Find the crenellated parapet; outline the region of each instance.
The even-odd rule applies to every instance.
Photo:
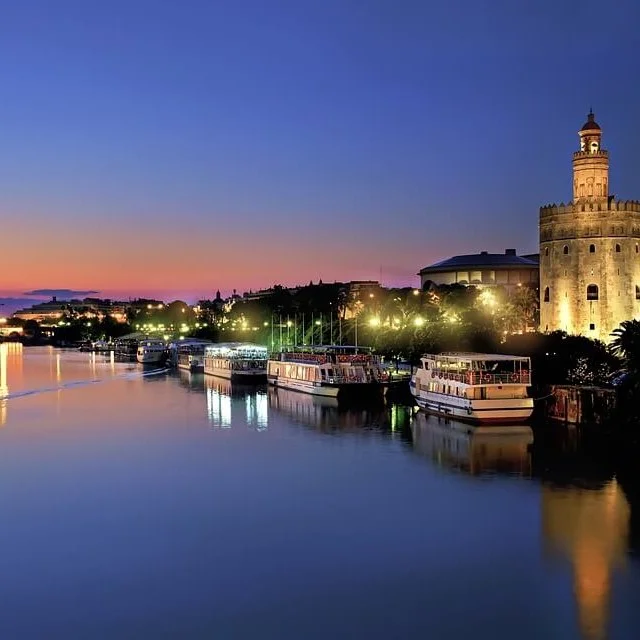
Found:
[[[601,200],[586,201],[578,203],[572,203],[548,204],[540,207],[540,219],[548,218],[564,214],[574,214],[609,211],[614,212],[627,212],[640,213],[640,201],[636,200],[616,200],[612,198],[605,201]]]
[[[560,203],[560,204],[551,203],[540,207],[540,217],[546,217],[561,214],[574,212],[574,206],[571,204]]]
[[[587,158],[591,159],[601,157],[608,158],[608,150],[600,150],[595,153],[587,151],[577,151],[573,153],[573,159]]]

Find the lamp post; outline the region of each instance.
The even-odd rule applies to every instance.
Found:
[[[331,309],[332,304],[330,302],[330,344],[333,345],[333,324],[332,307]]]

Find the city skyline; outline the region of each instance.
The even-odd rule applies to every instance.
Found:
[[[140,1],[93,7],[69,0],[52,8],[43,1],[5,9],[0,65],[8,94],[0,105],[0,211],[4,232],[0,297],[17,297],[44,286],[96,291],[105,298],[147,296],[193,300],[216,293],[322,281],[380,280],[387,286],[415,285],[419,268],[453,255],[516,248],[519,254],[538,251],[538,206],[571,199],[571,153],[577,149],[577,130],[593,106],[612,159],[611,191],[624,200],[638,193],[638,163],[633,154],[640,141],[634,115],[640,112],[640,90],[632,81],[639,69],[632,43],[640,9],[630,2],[607,8],[596,2],[539,3],[524,13],[506,2],[497,2],[489,15],[483,7],[456,8],[415,2],[374,2],[364,9],[354,2],[278,3],[277,9],[249,0],[228,6],[196,0],[170,6]]]

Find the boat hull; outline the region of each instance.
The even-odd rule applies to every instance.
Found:
[[[159,364],[164,361],[165,355],[162,351],[157,353],[153,352],[152,353],[138,354],[136,355],[136,359],[138,363],[143,364]]]
[[[522,398],[498,401],[494,400],[480,401],[469,401],[462,403],[449,401],[446,397],[437,397],[441,394],[423,394],[414,396],[418,406],[426,412],[452,419],[475,424],[506,424],[526,422],[531,416],[533,411],[533,400],[529,398]]]
[[[349,383],[343,384],[317,383],[276,376],[268,376],[268,382],[275,387],[309,394],[317,396],[335,398],[355,397],[365,395],[378,394],[382,394],[386,388],[378,383]]]
[[[266,379],[266,370],[235,370],[220,368],[212,368],[204,366],[203,370],[205,374],[229,380],[248,384],[264,382]]]
[[[193,373],[204,373],[204,365],[201,363],[197,363],[191,362],[193,363],[179,363],[178,366],[179,369]]]

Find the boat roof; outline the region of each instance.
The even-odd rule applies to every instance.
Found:
[[[502,354],[475,353],[473,352],[446,352],[439,354],[424,354],[422,358],[446,358],[456,360],[466,360],[480,361],[484,360],[491,361],[512,361],[514,360],[529,361],[529,356],[522,356]]]
[[[231,350],[238,349],[252,349],[267,350],[266,346],[258,344],[245,342],[226,342],[224,343],[210,343],[206,345],[207,348],[216,349],[227,349]]]
[[[283,349],[283,352],[319,352],[323,353],[332,351],[337,352],[341,351],[348,352],[358,351],[367,352],[371,352],[373,349],[367,346],[349,345],[298,345],[292,347]]]

